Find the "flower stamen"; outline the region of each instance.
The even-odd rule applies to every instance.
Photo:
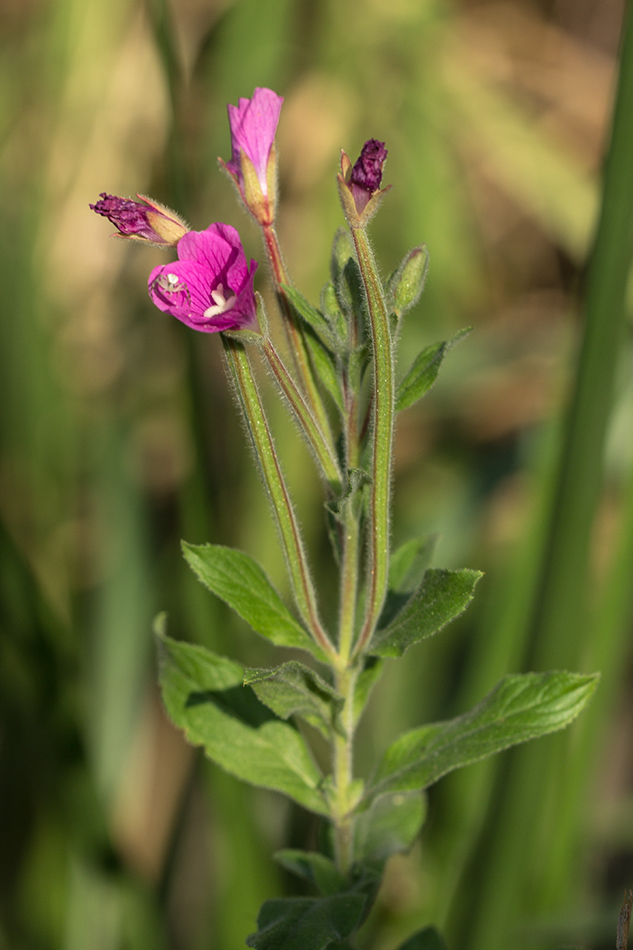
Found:
[[[221,282],[216,289],[211,291],[211,297],[215,304],[204,311],[204,318],[207,319],[221,314],[232,308],[235,304],[237,300],[237,296],[228,288],[229,295],[227,298],[224,286]]]

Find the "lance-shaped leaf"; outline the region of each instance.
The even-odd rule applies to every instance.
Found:
[[[294,849],[285,849],[274,853],[274,859],[289,871],[313,884],[322,895],[326,896],[344,891],[347,885],[345,877],[340,873],[331,859],[318,852],[310,852]]]
[[[300,648],[310,652],[319,659],[324,659],[323,653],[307,632],[293,616],[257,562],[246,553],[223,546],[209,544],[197,546],[183,543],[184,557],[199,579],[207,588],[223,600],[257,632],[279,646]]]
[[[337,357],[311,332],[307,330],[305,337],[310,355],[317,377],[340,411],[343,411],[344,403]]]
[[[367,793],[369,798],[389,792],[424,789],[449,772],[514,745],[563,728],[577,716],[594,692],[599,676],[559,672],[507,675],[485,699],[469,712],[449,721],[428,725],[404,734],[387,749]]]
[[[450,340],[430,345],[423,350],[416,358],[410,369],[400,384],[396,394],[396,411],[402,410],[412,405],[428,392],[437,378],[442,361],[449,349],[471,332],[471,328],[465,328]]]
[[[311,305],[296,288],[286,285],[282,285],[282,290],[296,313],[326,347],[335,352],[341,352],[341,348],[346,341],[339,340],[328,319],[323,313]]]
[[[384,657],[400,657],[409,646],[438,632],[464,611],[472,599],[475,585],[482,576],[481,572],[465,569],[457,571],[438,569],[427,569],[420,586],[386,627],[377,629],[371,642],[368,653]]]
[[[354,725],[357,724],[364,710],[374,686],[375,686],[382,673],[384,664],[378,657],[372,656],[363,657],[363,665],[358,677],[354,693],[353,704],[353,717]]]
[[[340,712],[345,701],[323,678],[306,666],[296,661],[291,661],[273,669],[246,669],[244,673],[244,684],[252,687],[258,698],[278,716],[285,720],[294,715],[300,716],[317,729],[328,739],[334,730],[344,734],[340,719]]]
[[[393,621],[409,600],[413,592],[419,587],[430,564],[437,539],[436,534],[427,537],[410,540],[399,547],[392,555],[390,560],[388,589],[386,598],[379,622],[378,628],[385,628]]]
[[[411,250],[405,257],[394,274],[391,275],[387,283],[388,292],[394,312],[399,316],[405,313],[416,304],[424,288],[428,271],[429,261],[428,250],[424,244]]]
[[[183,730],[188,741],[195,745],[202,745],[208,757],[232,775],[248,783],[280,791],[317,814],[328,814],[328,808],[320,791],[321,775],[302,737],[292,726],[279,720],[259,701],[250,688],[242,686],[243,670],[238,664],[199,646],[176,641],[164,635],[159,629],[157,633],[159,645],[159,680],[166,709],[173,723]]]
[[[437,535],[421,537],[407,541],[394,551],[391,557],[389,576],[389,589],[397,593],[409,593],[414,591],[421,582],[425,571],[429,567],[437,540]]]
[[[426,799],[418,790],[411,792],[399,792],[385,795],[375,798],[368,809],[358,814],[355,824],[355,857],[358,862],[384,861],[393,854],[409,852],[420,831],[426,816]]]
[[[380,883],[380,874],[375,868],[364,868],[358,878],[343,892],[317,898],[291,898],[266,901],[262,906],[257,920],[258,932],[248,937],[247,946],[260,950],[325,950],[332,944],[344,943],[360,926],[373,902]]]

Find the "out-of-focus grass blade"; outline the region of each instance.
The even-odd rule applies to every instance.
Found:
[[[605,642],[606,631],[592,621],[589,557],[591,534],[602,482],[604,441],[612,404],[614,376],[624,329],[626,288],[633,251],[633,130],[630,119],[633,112],[633,20],[630,9],[623,39],[621,67],[610,148],[605,166],[602,209],[588,271],[584,301],[585,327],[542,546],[534,584],[531,567],[515,583],[531,593],[527,618],[506,626],[503,636],[524,641],[524,663],[541,669],[553,666],[577,667],[585,663],[587,651],[601,656],[611,671],[619,656],[620,624],[631,600],[614,579],[611,594],[614,600],[609,646]],[[568,895],[569,882],[578,855],[579,831],[577,819],[598,742],[581,755],[563,737],[518,752],[500,778],[494,796],[494,816],[482,830],[478,869],[480,888],[462,920],[469,945],[477,950],[502,945],[529,915],[559,908]],[[598,653],[591,645],[600,642]]]

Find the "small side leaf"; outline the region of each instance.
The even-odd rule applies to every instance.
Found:
[[[308,852],[292,849],[285,849],[275,853],[273,858],[287,870],[308,881],[314,885],[322,895],[326,896],[344,891],[347,884],[346,880],[336,867],[333,861],[319,852]]]
[[[404,793],[400,792],[386,795],[376,798],[368,809],[358,815],[355,825],[355,856],[359,862],[384,861],[393,854],[409,852],[420,831],[426,816],[426,798],[418,791]]]
[[[444,939],[435,927],[429,926],[417,932],[405,941],[397,950],[447,950],[447,946]]]
[[[223,600],[258,633],[279,646],[300,648],[308,651],[319,659],[324,659],[323,653],[305,630],[292,615],[262,569],[253,558],[243,552],[222,546],[209,544],[197,546],[183,542],[184,557],[200,581],[212,592]]]
[[[437,378],[442,361],[449,349],[471,332],[471,328],[465,328],[450,340],[430,345],[423,350],[416,358],[410,369],[400,384],[396,394],[396,410],[399,411],[412,405],[428,392]]]
[[[304,322],[316,335],[327,348],[337,350],[338,341],[327,318],[317,309],[310,304],[297,289],[288,285],[282,285],[281,289],[295,311]]]
[[[386,628],[400,612],[409,600],[413,592],[419,587],[430,564],[437,538],[436,534],[423,538],[410,540],[399,547],[390,558],[388,592],[378,625],[379,628]]]
[[[336,357],[309,329],[304,336],[309,350],[311,359],[318,379],[339,409],[343,412],[343,398]]]
[[[252,687],[258,698],[278,716],[286,721],[292,715],[300,716],[317,729],[328,739],[331,735],[333,729],[344,735],[339,715],[344,701],[328,683],[314,671],[297,661],[291,661],[273,669],[246,669],[244,673],[244,684]]]
[[[409,540],[396,549],[391,557],[389,572],[389,589],[397,593],[410,593],[416,590],[423,578],[424,573],[430,565],[435,546],[437,542],[437,535],[431,535],[426,537]]]
[[[358,677],[355,688],[353,706],[354,724],[357,724],[365,708],[373,688],[382,674],[384,663],[378,657],[372,656],[368,656],[364,658],[363,667]]]
[[[576,717],[586,704],[596,688],[599,674],[587,675],[564,672],[513,674],[505,677],[489,695],[472,710],[449,721],[428,725],[404,734],[389,747],[383,757],[367,795],[369,799],[389,792],[424,789],[449,772],[501,751],[513,745],[562,729]]]
[[[190,743],[203,746],[207,756],[232,775],[248,783],[282,792],[317,814],[329,814],[326,802],[320,791],[321,775],[301,735],[290,725],[280,721],[258,700],[251,689],[242,685],[243,671],[239,665],[204,648],[171,639],[158,629],[159,655],[159,680],[164,703],[172,722],[182,730]]]
[[[475,585],[482,576],[481,572],[467,569],[452,571],[440,569],[429,569],[425,572],[421,585],[387,626],[377,630],[370,644],[369,653],[384,657],[399,657],[413,644],[435,634],[464,611],[472,599]]]
[[[338,301],[336,294],[335,286],[332,281],[328,281],[321,290],[320,301],[321,309],[329,321],[333,332],[339,342],[342,351],[345,349],[348,343],[348,328],[347,321]]]
[[[266,901],[262,906],[257,920],[258,932],[247,938],[247,946],[259,950],[325,950],[332,944],[344,944],[363,922],[375,898],[380,882],[380,874],[375,868],[365,867],[345,891],[318,898],[291,898]]]
[[[399,316],[405,313],[416,304],[423,290],[428,272],[429,260],[428,250],[424,244],[412,249],[405,257],[393,275],[389,278],[388,289],[395,313]]]

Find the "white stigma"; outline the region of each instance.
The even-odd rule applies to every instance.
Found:
[[[216,289],[211,292],[211,297],[215,304],[204,311],[204,317],[208,319],[221,314],[232,308],[235,304],[237,300],[237,296],[228,288],[229,295],[227,298],[224,285],[220,283]]]

